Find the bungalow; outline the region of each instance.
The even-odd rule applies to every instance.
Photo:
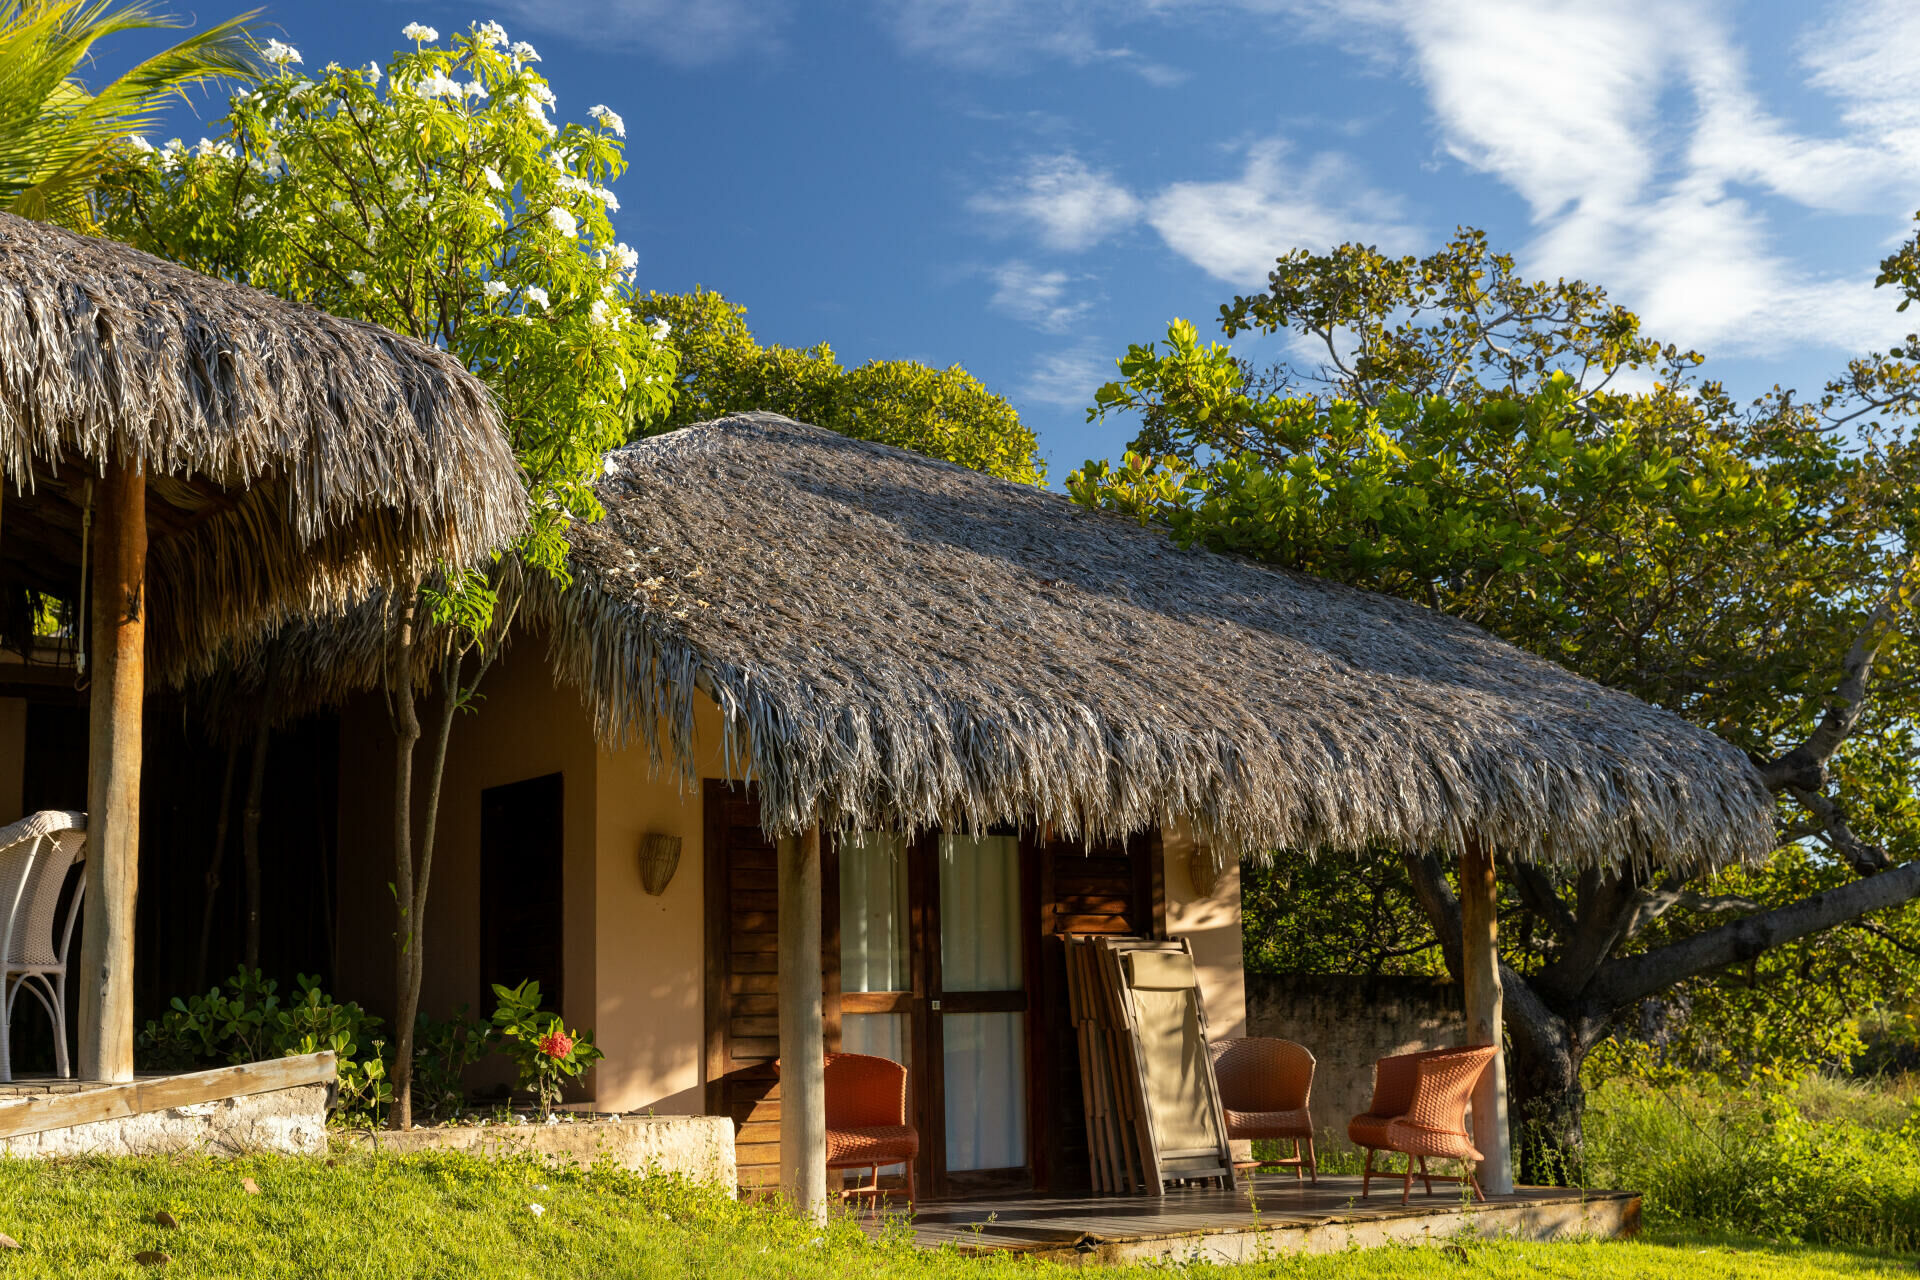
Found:
[[[529,582],[517,636],[451,740],[427,941],[426,1008],[484,1001],[487,983],[535,976],[607,1052],[587,1086],[597,1108],[732,1115],[744,1183],[783,1182],[817,1199],[819,1047],[885,1053],[910,1066],[925,1191],[1085,1185],[1087,1156],[1060,938],[1077,932],[1173,935],[1191,939],[1215,1036],[1243,1033],[1238,857],[1281,846],[1340,854],[1387,846],[1445,851],[1462,859],[1469,1012],[1480,1043],[1501,1039],[1491,905],[1496,861],[1509,855],[1574,865],[1728,863],[1771,847],[1771,803],[1747,761],[1715,736],[1447,617],[1399,600],[1174,544],[1157,532],[1034,489],[765,414],[746,414],[638,442],[610,454],[600,492],[606,518],[574,530],[571,587]],[[338,737],[338,988],[380,1003],[391,977],[385,805],[391,759],[383,700],[364,694],[345,704]],[[1502,1123],[1495,1123],[1490,1189],[1511,1188]],[[1475,1110],[1504,1115],[1501,1076]]]

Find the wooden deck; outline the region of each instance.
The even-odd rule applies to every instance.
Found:
[[[1376,1183],[1370,1200],[1360,1199],[1360,1178],[1323,1176],[1317,1185],[1298,1186],[1291,1176],[1264,1175],[1232,1192],[1213,1189],[1170,1190],[1165,1196],[1049,1197],[1026,1195],[920,1203],[910,1221],[917,1243],[927,1247],[950,1245],[969,1252],[1015,1252],[1067,1263],[1209,1260],[1219,1262],[1253,1261],[1280,1253],[1321,1252],[1394,1243],[1443,1243],[1465,1234],[1533,1240],[1632,1236],[1640,1226],[1640,1197],[1634,1193],[1525,1188],[1482,1204],[1463,1203],[1456,1188],[1436,1186],[1430,1198],[1416,1185],[1410,1205],[1401,1207],[1399,1182]]]

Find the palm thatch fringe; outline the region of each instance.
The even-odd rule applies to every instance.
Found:
[[[175,676],[204,669],[227,639],[252,628],[314,610],[338,610],[390,577],[473,563],[513,539],[524,523],[524,492],[495,407],[484,387],[447,353],[371,324],[346,320],[190,271],[119,245],[0,213],[0,473],[10,482],[0,545],[7,580],[56,592],[73,588],[89,478],[110,464],[140,468],[149,478],[153,660]]]
[[[1400,600],[1173,544],[1162,534],[1032,488],[765,414],[745,414],[636,443],[611,454],[599,493],[607,517],[572,531],[571,586],[537,574],[504,582],[530,632],[545,632],[556,681],[581,691],[603,744],[645,744],[655,767],[693,783],[695,706],[702,695],[721,707],[728,760],[758,782],[765,828],[1042,826],[1092,840],[1186,818],[1238,850],[1358,851],[1384,846],[1456,853],[1471,838],[1532,860],[1582,865],[1717,865],[1763,855],[1773,847],[1773,803],[1746,758],[1714,734],[1502,642],[1482,629]],[[377,602],[290,635],[295,687],[322,701],[381,684],[385,649]]]
[[[574,531],[571,589],[532,586],[559,677],[586,693],[603,741],[643,737],[659,762],[690,768],[696,690],[721,705],[732,751],[759,782],[766,828],[1039,825],[1094,839],[1186,817],[1235,848],[1355,851],[1378,846],[1457,851],[1474,837],[1531,859],[1575,864],[1720,864],[1763,855],[1773,847],[1772,802],[1748,760],[1717,736],[1502,642],[1482,629],[1399,600],[1170,543],[1162,534],[1028,487],[765,414],[747,414],[640,442],[611,454],[600,493],[607,518]]]

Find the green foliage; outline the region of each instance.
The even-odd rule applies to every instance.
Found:
[[[494,983],[493,990],[499,1002],[491,1021],[498,1044],[517,1065],[519,1088],[533,1093],[543,1116],[550,1114],[568,1079],[577,1077],[605,1054],[593,1045],[591,1030],[568,1032],[559,1014],[542,1010],[539,982],[529,979],[512,988]]]
[[[1442,976],[1446,968],[1430,924],[1413,898],[1407,877],[1397,858],[1369,859],[1364,878],[1356,881],[1354,860],[1344,857],[1313,858],[1283,850],[1267,862],[1248,860],[1241,865],[1243,959],[1248,972],[1272,975],[1324,973]]]
[[[231,100],[224,135],[197,148],[129,149],[102,182],[101,215],[112,233],[157,254],[344,315],[379,323],[450,351],[489,385],[501,410],[528,489],[532,524],[518,551],[530,565],[564,579],[567,526],[600,514],[591,490],[605,452],[669,407],[674,373],[673,350],[629,318],[636,253],[615,240],[608,215],[619,203],[608,188],[626,169],[623,119],[597,106],[592,125],[552,123],[553,94],[526,45],[509,46],[498,24],[482,23],[441,47],[429,41],[378,66],[297,75],[283,53],[278,74]],[[470,579],[435,597],[436,614],[473,634],[485,628],[491,601],[483,584]]]
[[[336,1113],[344,1120],[368,1119],[391,1098],[381,1051],[385,1042],[370,1037],[383,1021],[352,1002],[337,1002],[320,990],[318,977],[296,975],[296,994],[283,1004],[277,982],[243,966],[221,986],[200,995],[172,999],[167,1013],[147,1022],[138,1040],[144,1067],[176,1070],[201,1068],[222,1063],[239,1064],[331,1050],[337,1058]]]
[[[1036,456],[1036,439],[1009,404],[957,365],[940,371],[913,361],[874,360],[849,371],[841,366],[827,343],[804,349],[760,345],[745,322],[746,309],[714,291],[697,289],[684,295],[651,293],[636,301],[637,313],[663,332],[678,354],[679,372],[674,409],[651,430],[664,430],[740,411],[767,410],[858,438],[884,442],[1022,483],[1045,483],[1045,463]]]
[[[440,1020],[420,1012],[415,1021],[412,1098],[416,1116],[424,1115],[432,1121],[458,1118],[466,1110],[465,1069],[487,1056],[492,1047],[487,1025],[469,1015],[469,1006],[461,1004],[450,1018]]]
[[[1074,500],[1165,526],[1174,538],[1401,596],[1477,623],[1538,654],[1687,717],[1765,761],[1804,741],[1824,712],[1854,639],[1884,600],[1896,622],[1875,656],[1869,713],[1830,766],[1855,833],[1901,862],[1920,853],[1911,729],[1920,713],[1909,583],[1920,541],[1920,457],[1891,399],[1880,418],[1833,431],[1830,410],[1778,391],[1743,409],[1716,384],[1687,380],[1698,357],[1642,336],[1637,319],[1582,282],[1524,284],[1476,231],[1424,259],[1388,259],[1359,244],[1280,258],[1267,291],[1222,308],[1224,330],[1284,331],[1325,349],[1326,365],[1307,378],[1283,367],[1261,375],[1180,320],[1162,342],[1131,346],[1088,417],[1134,416],[1140,430],[1122,462],[1090,461],[1066,482]],[[1677,1065],[1842,1061],[1856,1046],[1847,1011],[1914,994],[1920,913],[1908,907],[1769,952],[1741,973],[1688,981],[1665,1006],[1693,1028],[1665,1039]],[[1722,922],[1737,900],[1747,911],[1782,905],[1853,878],[1847,863],[1811,843],[1762,868],[1715,876],[1618,950],[1639,951]],[[1334,898],[1319,908],[1277,897],[1275,922],[1251,921],[1249,939],[1271,940],[1294,961],[1368,972],[1383,951],[1362,941],[1349,957],[1294,940],[1322,923],[1344,938],[1400,875],[1390,856],[1319,886]],[[1517,897],[1502,911],[1503,950],[1522,973],[1538,973],[1560,954],[1550,923]],[[1783,844],[1828,833],[1798,795],[1782,801]],[[1625,393],[1613,384],[1623,369],[1655,378],[1652,387]],[[1571,877],[1548,877],[1559,893],[1572,894]],[[1396,933],[1388,950],[1419,941]]]
[[[1920,1107],[1910,1086],[1895,1093],[1816,1080],[1736,1085],[1678,1082],[1660,1088],[1618,1080],[1598,1091],[1587,1109],[1587,1185],[1631,1187],[1644,1193],[1648,1222],[1752,1232],[1776,1239],[1909,1251],[1920,1248]]]
[[[261,68],[247,25],[252,13],[219,24],[151,56],[99,88],[90,90],[78,77],[96,45],[134,32],[178,28],[181,24],[141,2],[114,5],[106,0],[15,0],[0,7],[0,97],[0,204],[11,212],[89,232],[98,232],[89,198],[102,170],[127,134],[149,127],[177,99],[186,101],[188,89],[221,79],[254,80]]]

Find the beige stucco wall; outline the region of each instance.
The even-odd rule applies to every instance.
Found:
[[[595,1013],[596,1041],[608,1056],[597,1069],[596,1105],[622,1111],[649,1109],[665,1114],[698,1114],[704,1107],[704,810],[697,783],[685,790],[677,776],[654,776],[644,745],[602,753],[598,757],[598,878],[596,886],[598,998]],[[637,866],[641,838],[648,834],[676,835],[683,841],[677,872],[660,897],[645,893]],[[726,777],[720,750],[722,727],[717,707],[702,697],[696,712],[696,779]]]
[[[1203,895],[1193,886],[1188,867],[1195,844],[1191,829],[1183,822],[1164,829],[1160,838],[1168,936],[1189,939],[1200,980],[1210,1039],[1218,1041],[1247,1035],[1246,996],[1242,947],[1240,872],[1238,860],[1228,860],[1210,894]]]

